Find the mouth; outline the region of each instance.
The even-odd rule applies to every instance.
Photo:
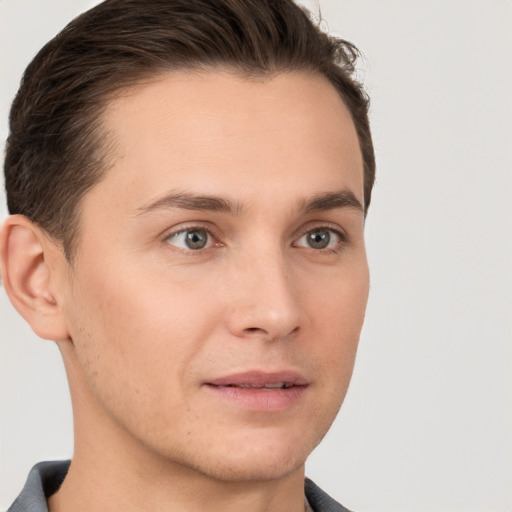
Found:
[[[278,372],[270,373],[255,371],[251,371],[218,378],[205,383],[206,387],[218,397],[233,405],[254,411],[260,411],[264,412],[277,411],[289,408],[301,401],[309,385],[307,379],[295,372]]]
[[[241,383],[243,384],[229,384],[224,387],[236,387],[248,389],[266,389],[270,390],[277,389],[286,389],[296,385],[290,382],[278,382],[276,383],[267,383],[263,385],[256,385]]]
[[[289,388],[295,386],[308,386],[308,380],[297,372],[293,371],[288,371],[266,372],[257,370],[238,373],[214,379],[214,380],[207,382],[208,385],[220,387],[237,387],[251,389],[278,389]]]

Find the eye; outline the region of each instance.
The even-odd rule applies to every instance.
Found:
[[[340,242],[342,241],[342,237],[339,233],[332,229],[326,228],[316,228],[305,233],[296,243],[297,246],[303,247],[307,247],[318,250],[329,249],[333,249],[339,246]]]
[[[190,229],[182,230],[167,237],[166,242],[178,248],[189,250],[198,250],[203,249],[212,244],[212,237],[208,230],[201,228],[192,228]]]

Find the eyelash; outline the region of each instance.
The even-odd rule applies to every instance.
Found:
[[[347,244],[349,240],[347,234],[337,227],[335,228],[329,225],[321,224],[317,226],[311,227],[306,230],[300,232],[300,236],[296,237],[292,245],[295,247],[301,247],[309,249],[318,254],[335,254],[340,252]],[[172,246],[184,254],[191,255],[203,253],[209,249],[224,245],[220,242],[214,243],[217,237],[211,228],[203,225],[191,225],[170,233],[165,236],[164,241],[167,244]],[[296,243],[309,234],[316,231],[326,231],[336,236],[338,240],[335,247],[316,249],[309,247],[297,246]],[[207,240],[207,247],[195,249],[178,247],[170,243],[169,240],[182,234],[195,231],[205,231],[209,239],[213,238],[215,240]]]
[[[209,239],[213,238],[213,240],[217,238],[212,229],[206,226],[202,225],[191,225],[170,233],[165,236],[164,242],[174,247],[178,250],[185,254],[190,255],[198,254],[204,252],[212,247],[212,241],[208,240],[209,247],[197,249],[185,248],[176,247],[168,241],[179,235],[184,234],[190,232],[199,231],[203,231],[207,233]],[[219,243],[217,244],[213,244],[218,246],[223,244]]]
[[[343,248],[347,245],[348,241],[348,237],[345,232],[344,232],[337,227],[336,228],[329,225],[322,224],[317,226],[310,228],[303,232],[294,244],[294,245],[303,238],[307,236],[308,234],[316,232],[325,231],[329,232],[331,237],[334,233],[338,240],[334,247],[318,249],[315,249],[311,247],[303,247],[313,251],[317,254],[336,254],[343,250]]]

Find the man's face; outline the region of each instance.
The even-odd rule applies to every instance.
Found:
[[[352,120],[333,87],[323,78],[302,74],[282,74],[266,80],[250,81],[228,72],[171,73],[126,92],[109,105],[103,123],[115,142],[114,165],[82,201],[79,247],[69,282],[60,291],[72,343],[63,342],[76,408],[77,430],[93,444],[101,438],[108,448],[123,442],[123,453],[142,453],[222,479],[235,480],[278,478],[300,467],[334,420],[348,387],[365,310],[369,281],[363,234],[363,182],[362,159]]]

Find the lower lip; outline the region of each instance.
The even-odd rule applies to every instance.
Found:
[[[292,386],[288,388],[247,388],[231,386],[223,386],[207,385],[206,387],[218,396],[246,409],[256,411],[271,412],[283,410],[291,407],[297,404],[301,400],[305,393],[307,386]]]

